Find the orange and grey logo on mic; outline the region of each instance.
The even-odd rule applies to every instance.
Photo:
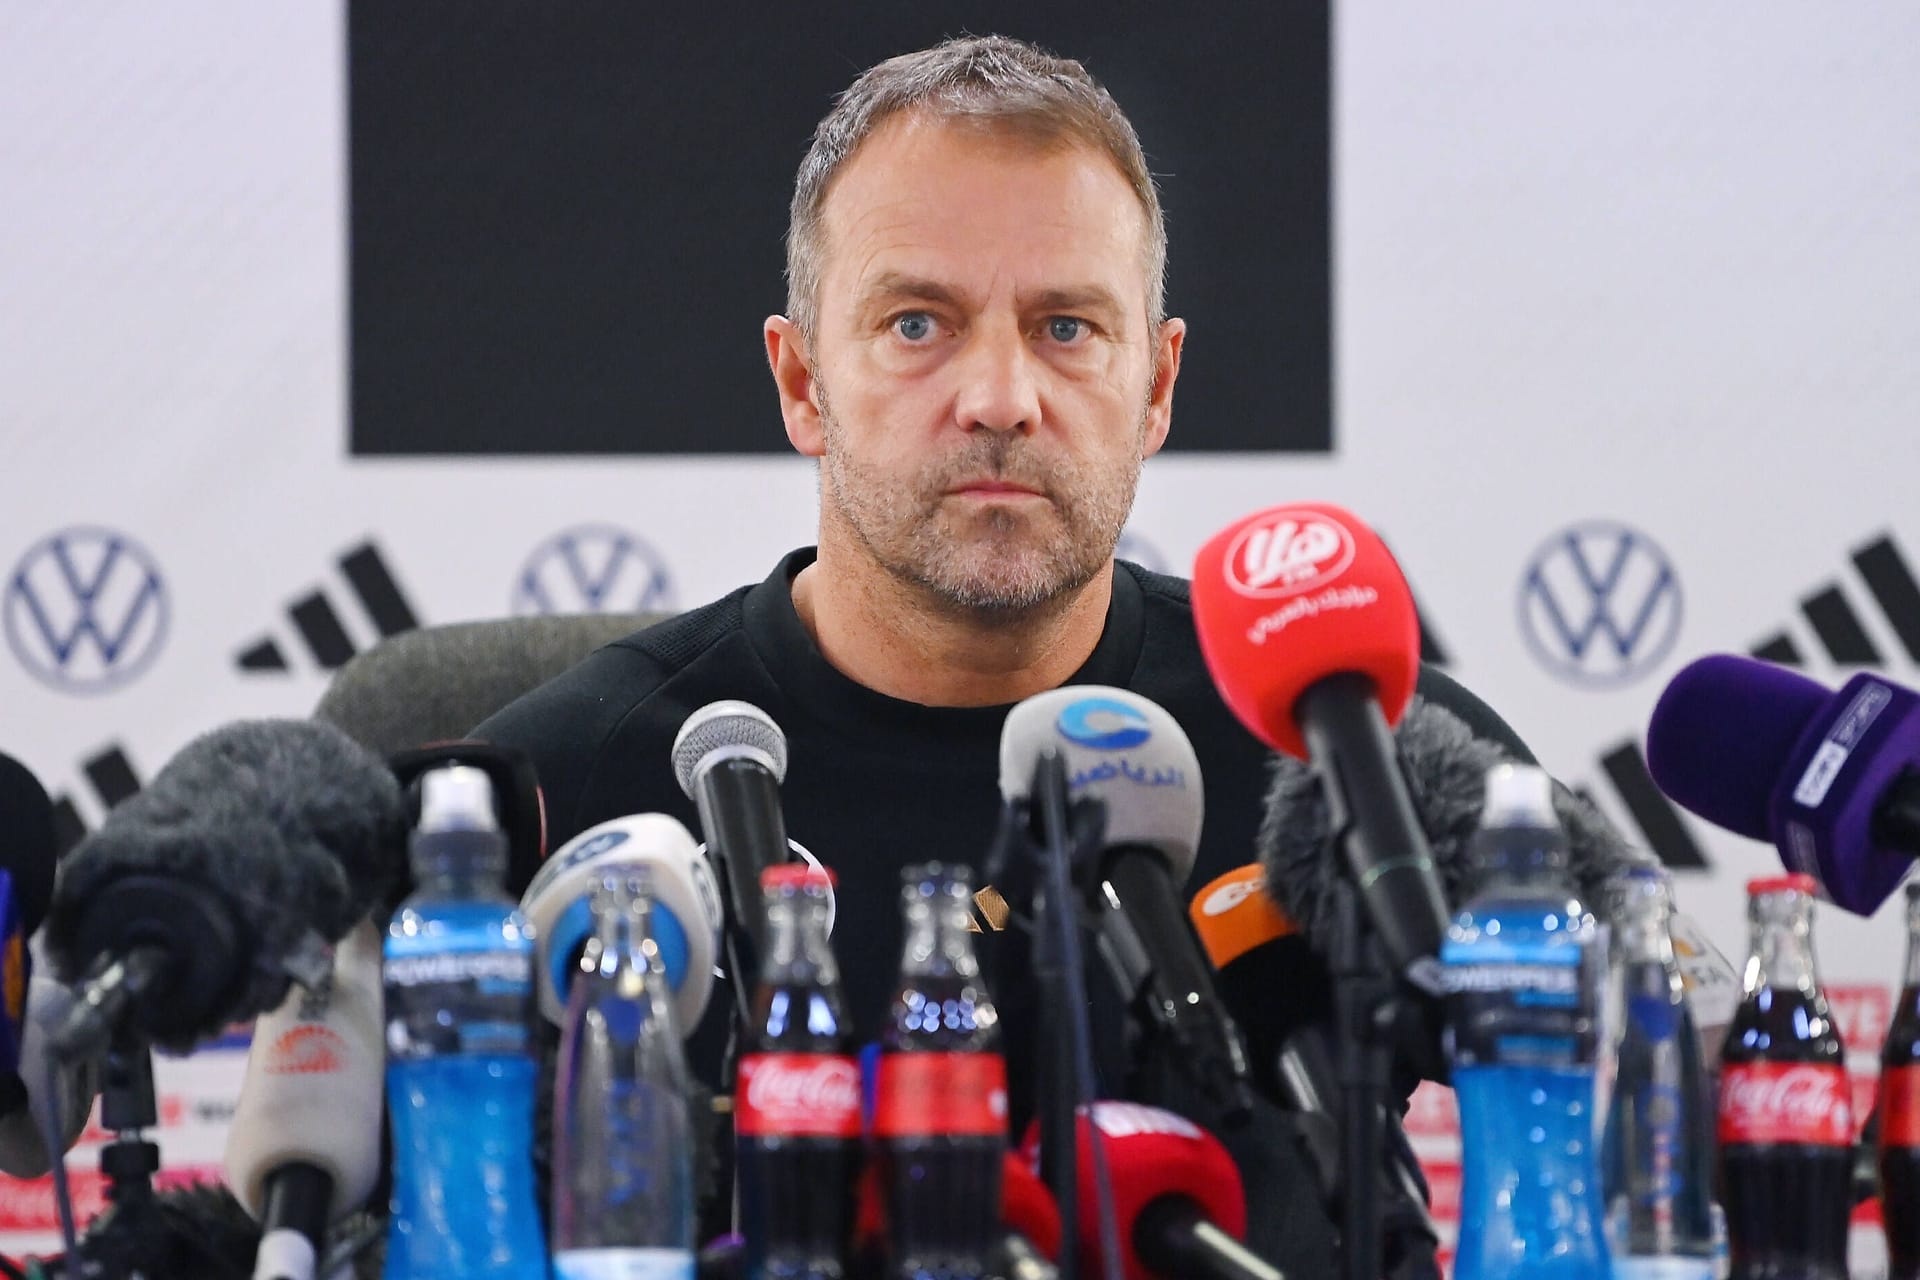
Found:
[[[1197,893],[1189,908],[1190,917],[1212,964],[1219,970],[1240,956],[1269,941],[1296,932],[1292,921],[1267,894],[1264,869],[1258,864],[1248,864],[1216,878]]]

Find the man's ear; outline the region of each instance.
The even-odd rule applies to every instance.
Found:
[[[1170,317],[1161,323],[1155,335],[1154,370],[1149,392],[1142,457],[1150,457],[1164,446],[1170,427],[1173,392],[1179,371],[1186,329],[1185,320]]]
[[[763,327],[769,364],[776,386],[789,441],[799,454],[819,458],[824,452],[824,432],[817,398],[816,381],[805,337],[788,317],[775,315],[767,318]]]

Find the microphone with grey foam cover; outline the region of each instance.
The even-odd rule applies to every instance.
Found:
[[[1506,747],[1475,735],[1465,722],[1444,707],[1416,695],[1393,736],[1398,761],[1446,902],[1455,910],[1469,898],[1476,878],[1468,843],[1480,825],[1486,774],[1493,766],[1515,762]],[[1331,955],[1336,942],[1334,885],[1340,871],[1334,849],[1334,820],[1324,791],[1309,766],[1286,756],[1275,756],[1256,846],[1268,893],[1321,955]],[[1584,902],[1604,902],[1603,886],[1610,876],[1649,856],[1634,850],[1590,803],[1555,782],[1553,805],[1569,845],[1569,867]],[[1423,1076],[1444,1082],[1448,1076],[1438,1043],[1441,1011],[1437,1000],[1418,1001],[1423,1028],[1414,1035],[1398,1037],[1396,1051]]]
[[[1030,697],[1009,711],[1001,738],[1000,789],[1009,802],[1027,798],[1042,752],[1057,751],[1065,765],[1070,799],[1094,798],[1105,808],[1102,846],[1081,875],[1098,927],[1099,949],[1133,1006],[1170,1041],[1223,1122],[1244,1119],[1252,1106],[1250,1074],[1238,1030],[1215,992],[1211,970],[1186,912],[1184,886],[1197,856],[1205,800],[1198,760],[1184,731],[1165,708],[1129,690],[1101,686],[1069,686]]]
[[[123,802],[61,861],[45,926],[45,946],[61,979],[84,984],[76,1010],[54,1036],[55,1050],[75,1058],[104,1043],[114,1028],[124,1025],[158,1048],[179,1052],[282,1003],[293,980],[311,986],[326,979],[330,945],[382,900],[404,861],[405,821],[398,784],[387,766],[337,728],[311,720],[240,721],[200,736],[180,751],[145,789]]]

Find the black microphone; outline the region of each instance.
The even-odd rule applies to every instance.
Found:
[[[1516,762],[1505,746],[1477,736],[1463,720],[1441,705],[1416,696],[1395,735],[1393,746],[1446,903],[1461,904],[1470,896],[1476,876],[1468,845],[1480,824],[1487,772],[1496,765]],[[1332,888],[1337,867],[1328,852],[1336,830],[1334,812],[1308,766],[1282,756],[1275,759],[1256,847],[1268,892],[1285,915],[1324,953],[1332,924]],[[1635,851],[1591,804],[1555,782],[1554,809],[1569,843],[1569,867],[1584,901],[1603,904],[1605,880],[1648,857]]]
[[[785,735],[765,712],[745,701],[725,700],[711,703],[690,714],[677,735],[671,752],[675,773],[682,790],[696,805],[709,856],[725,886],[732,909],[729,934],[734,944],[732,977],[737,995],[747,992],[758,973],[766,926],[759,888],[761,871],[788,861],[789,851],[778,789],[788,766]]]
[[[1419,626],[1410,588],[1383,541],[1350,513],[1323,503],[1267,510],[1237,522],[1209,541],[1196,558],[1192,591],[1196,630],[1208,669],[1227,704],[1253,735],[1293,758],[1312,762],[1330,807],[1330,847],[1344,865],[1388,968],[1427,991],[1439,990],[1437,951],[1447,926],[1447,908],[1393,752],[1390,730],[1408,707],[1419,672]]]
[[[76,1009],[53,1036],[56,1052],[74,1058],[101,1048],[123,1026],[159,1049],[178,1052],[281,1003],[294,979],[311,988],[325,981],[331,966],[330,946],[383,898],[402,861],[405,831],[399,788],[387,766],[337,729],[314,721],[272,720],[231,724],[190,742],[145,789],[124,802],[61,862],[46,923],[46,950],[63,981],[84,983]]]
[[[1249,1071],[1237,1028],[1215,993],[1212,972],[1185,911],[1183,885],[1196,859],[1203,812],[1203,790],[1197,758],[1184,731],[1166,710],[1138,694],[1118,688],[1075,685],[1032,696],[1009,711],[1001,738],[1000,789],[1009,802],[1025,799],[1043,750],[1058,751],[1065,762],[1070,796],[1100,800],[1106,815],[1103,845],[1083,879],[1098,923],[1100,948],[1126,996],[1167,1037],[1222,1122],[1244,1121],[1251,1104]]]
[[[1394,747],[1421,833],[1447,903],[1463,903],[1470,894],[1475,869],[1467,846],[1479,827],[1487,770],[1514,760],[1505,746],[1476,736],[1466,723],[1444,707],[1416,696],[1394,737]],[[1256,847],[1267,893],[1320,954],[1329,956],[1336,943],[1335,906],[1338,864],[1330,854],[1338,817],[1310,767],[1283,756],[1275,760]],[[1605,902],[1604,881],[1643,860],[1593,806],[1556,782],[1555,809],[1569,843],[1569,868],[1585,901]],[[1439,1045],[1439,1031],[1445,1016],[1436,998],[1417,1002],[1422,1027],[1396,1038],[1395,1054],[1425,1077],[1444,1083],[1449,1077]]]

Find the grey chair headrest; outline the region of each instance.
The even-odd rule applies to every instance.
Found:
[[[385,756],[426,743],[460,738],[495,711],[570,668],[597,649],[665,619],[668,613],[556,615],[481,621],[424,628],[399,634],[354,657],[336,673],[313,713],[314,718],[334,724],[370,750]]]

